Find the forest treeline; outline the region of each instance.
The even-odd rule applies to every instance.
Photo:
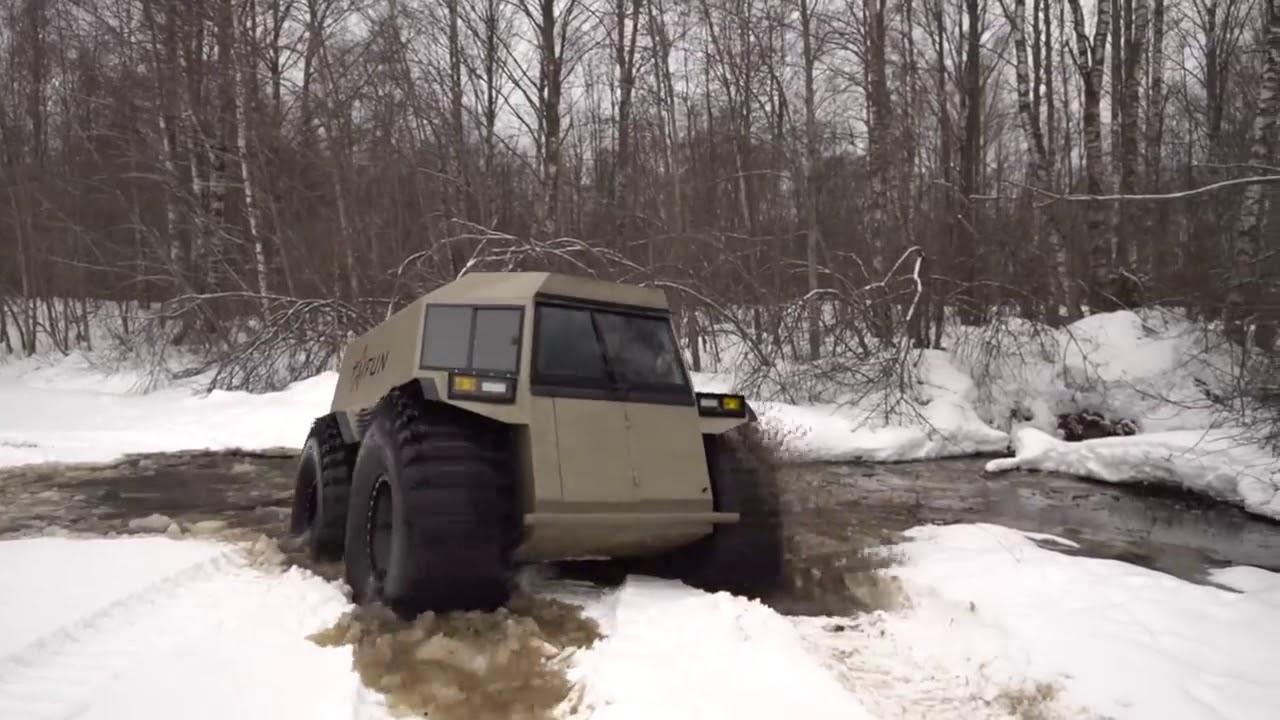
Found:
[[[61,322],[66,344],[83,343],[79,299],[142,301],[167,322],[172,342],[249,357],[280,346],[286,336],[336,348],[342,333],[469,269],[557,269],[666,287],[691,340],[708,323],[732,323],[764,348],[798,357],[822,355],[832,326],[859,326],[853,349],[938,343],[944,318],[979,324],[1004,313],[1056,324],[1092,311],[1154,303],[1177,304],[1226,322],[1261,347],[1274,343],[1280,239],[1280,8],[1271,0],[0,0],[0,322],[6,350],[20,354],[44,323]]]

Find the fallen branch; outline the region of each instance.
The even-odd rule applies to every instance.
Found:
[[[1268,175],[1259,177],[1237,178],[1183,191],[1158,194],[1081,195],[1073,194],[1059,194],[1020,183],[1011,183],[1021,188],[1030,190],[1053,201],[1084,202],[1097,201],[1111,202],[1124,201],[1155,201],[1184,199],[1235,187],[1253,185],[1280,184],[1280,175]]]

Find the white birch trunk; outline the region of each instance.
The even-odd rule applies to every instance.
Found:
[[[1280,11],[1271,0],[1267,19],[1266,52],[1257,108],[1251,133],[1250,165],[1263,166],[1269,163],[1272,150],[1270,139],[1275,130],[1280,112]],[[1233,280],[1238,293],[1241,286],[1253,280],[1260,251],[1262,226],[1266,209],[1263,184],[1252,184],[1245,187],[1235,231],[1234,245]],[[1241,302],[1247,302],[1246,298],[1236,298]]]
[[[255,275],[258,292],[265,295],[269,292],[269,279],[264,246],[260,233],[256,197],[251,164],[249,158],[247,107],[248,88],[245,70],[239,46],[240,39],[233,21],[231,33],[231,53],[234,72],[234,107],[239,161],[242,181],[249,238],[254,253]]]
[[[1031,173],[1034,187],[1049,191],[1051,165],[1036,108],[1032,108],[1025,24],[1025,0],[1015,0],[1012,17],[1008,18],[1014,36],[1018,106],[1019,116],[1024,134],[1032,153]],[[1056,222],[1038,207],[1033,210],[1034,233],[1037,244],[1041,241],[1041,231],[1047,229],[1047,244],[1051,260],[1050,315],[1056,318],[1060,307],[1065,307],[1069,317],[1076,316],[1076,304],[1068,292],[1071,286],[1067,254]]]

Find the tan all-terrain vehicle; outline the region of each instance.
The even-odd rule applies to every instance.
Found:
[[[754,414],[742,395],[695,392],[678,350],[665,295],[660,290],[550,273],[471,273],[422,297],[351,343],[345,351],[330,413],[315,420],[300,459],[291,525],[317,560],[341,560],[357,602],[380,601],[406,617],[425,611],[491,610],[508,602],[519,564],[592,558],[620,561],[632,571],[679,579],[700,588],[761,597],[781,581],[782,555],[775,476],[754,439]]]

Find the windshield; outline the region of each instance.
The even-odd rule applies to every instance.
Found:
[[[536,328],[537,336],[534,372],[543,382],[591,387],[687,390],[688,384],[668,318],[565,306],[540,304],[536,311]]]

